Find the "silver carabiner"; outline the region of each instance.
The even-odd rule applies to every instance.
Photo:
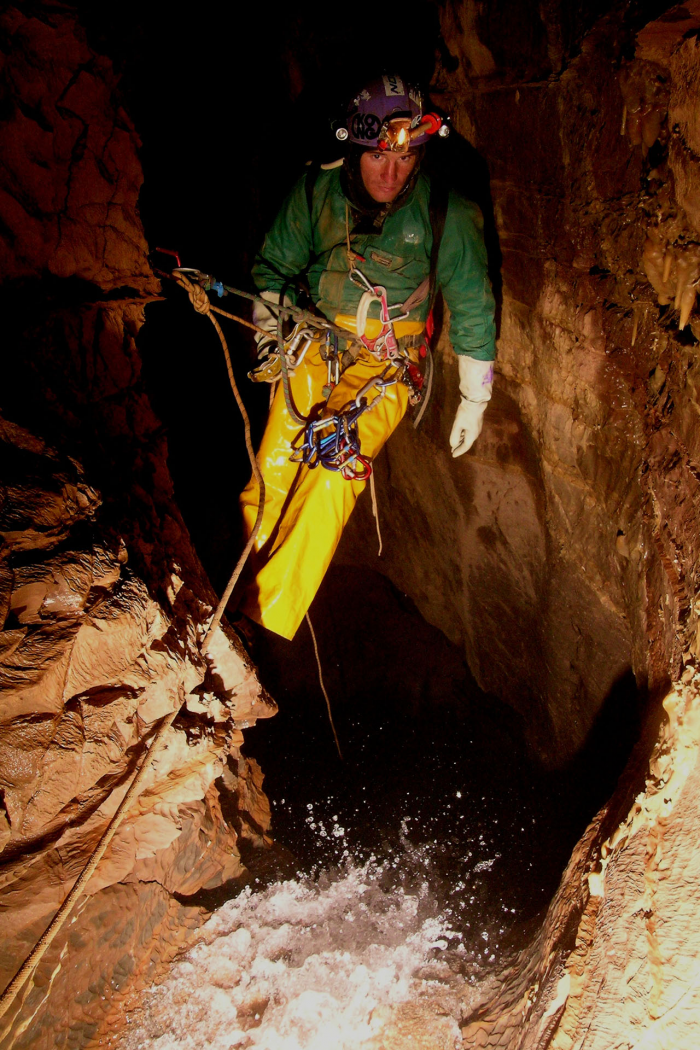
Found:
[[[371,284],[359,268],[353,266],[349,273],[350,280],[357,285],[363,287],[367,291],[373,293],[375,292],[375,286]]]
[[[367,404],[365,408],[372,408],[384,395],[385,391],[382,382],[383,377],[375,376],[370,379],[357,394],[355,400],[355,404],[357,408],[362,408],[361,401],[373,388],[377,388],[381,391],[376,398],[374,398],[372,402]]]

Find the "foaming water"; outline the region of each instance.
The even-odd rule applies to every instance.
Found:
[[[315,662],[304,634],[292,644],[264,636],[259,656],[268,687],[280,704],[279,716],[248,731],[245,748],[261,763],[272,808],[272,836],[288,853],[251,849],[243,856],[254,881],[247,890],[221,907],[198,933],[198,942],[132,1016],[128,1039],[118,1041],[127,1050],[345,1050],[459,1050],[462,1026],[486,999],[531,934],[555,888],[580,827],[562,816],[565,793],[532,772],[516,722],[505,707],[479,693],[455,650],[438,632],[381,592],[389,586],[375,579],[369,603],[365,577],[353,605],[351,579],[345,574],[337,605],[344,611],[339,643],[332,616],[318,617],[320,645],[327,658],[337,641],[337,660],[325,659],[345,761],[334,752],[324,701],[315,684]],[[367,630],[363,608],[387,609]],[[391,656],[399,639],[401,656]],[[235,827],[235,803],[228,816]]]
[[[393,1045],[392,1036],[402,1045],[461,1048],[459,1019],[462,1012],[460,966],[469,954],[461,936],[440,912],[426,878],[398,882],[390,863],[373,860],[359,866],[351,862],[318,877],[279,881],[256,893],[249,888],[220,908],[200,931],[199,942],[171,971],[166,981],[151,992],[123,1045],[127,1050],[221,1050],[254,1047],[266,1050],[346,1050]]]

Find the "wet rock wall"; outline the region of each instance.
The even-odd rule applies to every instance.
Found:
[[[523,57],[503,5],[445,4],[441,8],[448,52],[435,82],[462,135],[480,150],[489,167],[494,221],[502,296],[496,387],[481,439],[466,461],[451,463],[445,452],[457,381],[445,338],[437,350],[445,371],[422,441],[405,426],[384,458],[384,525],[391,538],[385,568],[443,630],[453,623],[482,684],[512,699],[544,761],[563,765],[603,720],[617,678],[628,666],[649,696],[642,735],[616,791],[580,840],[540,932],[478,1003],[471,997],[462,1033],[468,1046],[522,1048],[692,1047],[697,1039],[699,936],[697,915],[698,635],[697,253],[700,234],[695,206],[700,177],[696,144],[700,5],[676,5],[618,5],[595,13],[575,31],[556,5],[520,12],[519,35],[540,43]],[[358,515],[348,557],[365,557],[372,523],[365,507]],[[399,522],[412,528],[413,544],[399,544]]]
[[[488,191],[480,193],[500,308],[495,392],[477,446],[461,460],[449,459],[448,434],[457,402],[457,368],[449,347],[449,318],[442,327],[432,405],[418,433],[404,424],[378,465],[378,488],[386,542],[383,559],[375,561],[369,506],[359,509],[341,556],[371,561],[415,599],[424,615],[463,647],[481,687],[506,699],[520,712],[534,752],[548,765],[564,766],[582,749],[595,727],[635,717],[633,692],[659,694],[681,671],[696,643],[697,482],[695,253],[698,236],[692,201],[698,174],[693,144],[696,42],[688,33],[692,12],[661,22],[664,45],[650,28],[636,40],[645,20],[634,4],[580,18],[554,10],[521,12],[514,22],[498,5],[441,5],[447,53],[434,79],[434,99],[452,113],[457,133],[442,159],[452,180],[467,187],[480,155],[488,170]],[[521,48],[522,34],[540,43],[530,51]]]
[[[235,635],[219,630],[206,663],[198,652],[215,600],[174,502],[163,430],[143,390],[136,341],[146,304],[158,295],[136,207],[141,181],[137,136],[119,102],[117,82],[108,61],[94,54],[65,4],[5,7],[0,20],[3,96],[0,136],[5,165],[0,186],[1,301],[4,331],[0,410],[0,905],[4,935],[0,952],[0,986],[6,985],[43,932],[113,816],[163,716],[182,707],[136,801],[69,921],[0,1025],[2,1046],[86,1046],[109,1026],[109,1016],[178,950],[205,911],[199,892],[246,879],[240,844],[264,848],[270,816],[258,766],[241,755],[242,727],[275,712]]]

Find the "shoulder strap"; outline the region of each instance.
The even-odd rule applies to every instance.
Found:
[[[432,310],[437,290],[437,275],[439,252],[445,225],[449,193],[448,185],[433,176],[431,180],[429,202],[429,214],[433,237],[430,261],[429,292],[429,305]]]
[[[312,213],[314,188],[320,171],[320,164],[313,162],[306,167],[304,189],[311,223],[313,223]],[[296,288],[297,293],[304,292],[308,297],[309,291],[305,278],[305,272],[291,276],[286,276],[279,294],[279,304],[284,305],[284,298],[288,290],[292,287]]]
[[[429,199],[429,214],[433,237],[430,260],[429,278],[424,283],[428,286],[423,297],[429,296],[429,306],[428,321],[431,321],[430,314],[433,308],[437,291],[437,273],[439,254],[445,224],[449,193],[449,187],[443,182],[432,176]],[[434,364],[429,342],[425,345],[427,353],[424,390],[421,404],[413,420],[413,427],[417,430],[430,400],[433,382]]]
[[[320,164],[316,163],[312,163],[307,167],[305,175],[305,189],[307,204],[310,218],[313,223],[313,195],[315,186],[320,170]]]
[[[429,276],[413,291],[402,305],[402,313],[407,313],[428,299],[429,303],[429,314],[432,309],[437,291],[437,273],[439,252],[445,224],[449,192],[448,187],[434,178],[431,178],[429,201],[429,215],[433,238],[430,259]]]

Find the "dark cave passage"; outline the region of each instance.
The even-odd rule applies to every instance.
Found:
[[[246,731],[246,753],[260,761],[272,807],[272,836],[292,853],[300,870],[311,873],[344,860],[386,856],[415,847],[433,875],[435,889],[455,911],[490,915],[519,944],[518,935],[548,904],[580,833],[612,792],[637,739],[645,697],[638,692],[626,639],[614,654],[618,664],[609,685],[591,705],[583,682],[569,715],[575,740],[560,757],[547,709],[556,702],[544,694],[534,703],[524,682],[520,707],[511,685],[506,702],[479,688],[455,639],[464,629],[455,621],[432,627],[407,596],[371,567],[371,556],[358,557],[355,531],[348,551],[331,569],[311,610],[345,759],[337,760],[306,625],[291,644],[259,628],[252,651],[263,683],[280,707],[277,716]],[[272,80],[243,65],[236,70],[233,95],[258,92],[260,110],[277,109],[277,152],[284,164],[269,165],[268,141],[246,128],[232,166],[218,116],[210,109],[197,133],[205,150],[186,150],[180,115],[155,120],[139,95],[153,84],[153,72],[115,41],[114,28],[91,16],[94,33],[107,33],[113,47],[122,48],[126,90],[144,138],[145,187],[139,203],[150,242],[178,247],[186,260],[248,289],[251,259],[278,204],[308,158],[328,159],[338,147],[328,133],[328,115],[362,68],[344,74],[329,94],[318,91],[328,72],[326,52],[339,47],[343,18],[315,26],[313,40],[290,61],[286,32],[300,35],[315,21],[310,9],[295,24],[282,20],[269,42],[283,57]],[[164,284],[165,302],[150,305],[139,338],[146,392],[166,430],[175,495],[199,555],[217,591],[221,593],[243,541],[237,497],[250,472],[242,447],[242,424],[231,398],[218,339],[177,288]],[[486,220],[492,282],[500,290],[504,264],[493,215],[487,163],[456,131],[444,159],[426,163],[448,165],[452,182],[481,204]],[[269,393],[246,380],[254,355],[250,332],[227,325],[236,376],[251,415],[255,443],[262,437]],[[443,44],[428,4],[424,8],[426,35],[394,34],[390,50],[405,68],[427,77]],[[447,381],[438,376],[438,392],[416,446],[427,471],[443,469],[434,447]],[[541,644],[536,619],[546,617],[546,585],[513,633],[519,648],[536,652]],[[498,623],[491,620],[477,644],[507,661],[509,622]],[[414,578],[432,574],[439,592],[443,564],[425,553],[426,535],[412,557]],[[499,470],[523,460],[526,477],[536,456],[516,441],[497,449]],[[391,510],[393,477],[383,465],[392,538],[410,545],[410,526]],[[210,193],[198,190],[204,176],[219,180],[226,169],[230,180],[214,211]],[[507,563],[494,591],[519,591],[518,564]],[[524,536],[532,526],[526,512],[516,511],[509,527]],[[184,198],[170,175],[175,164],[194,191]],[[502,553],[490,524],[479,528],[479,541]],[[545,756],[532,754],[532,736],[544,741]],[[175,57],[187,44],[175,38],[167,54]],[[594,622],[586,626],[602,638],[607,626]],[[456,500],[473,498],[468,486],[451,497]],[[141,27],[148,39],[155,26],[146,18]],[[480,620],[479,601],[487,595],[477,595],[472,614]],[[506,640],[489,638],[488,631],[502,631]],[[447,520],[456,508],[445,504]]]
[[[587,1050],[646,1040],[646,1023],[670,1025],[693,957],[698,814],[700,658],[700,451],[698,362],[700,3],[598,0],[587,5],[421,1],[405,19],[384,1],[367,17],[313,1],[273,13],[221,4],[186,20],[163,3],[101,6],[38,0],[0,13],[5,167],[0,175],[0,248],[8,276],[0,293],[7,350],[0,388],[0,903],[9,932],[0,951],[0,985],[8,986],[120,814],[118,828],[76,907],[0,1025],[0,1050],[122,1049],[303,1050],[456,1050],[461,1046],[566,1050],[570,1038]],[[423,81],[436,112],[451,114],[451,136],[429,144],[417,163],[480,207],[497,319],[496,379],[476,444],[454,459],[450,432],[462,399],[457,312],[438,299],[431,399],[418,429],[407,415],[374,460],[382,557],[369,492],[362,493],[310,610],[343,759],[337,754],[307,624],[291,640],[237,620],[237,593],[205,654],[210,619],[244,543],[238,496],[250,473],[218,336],[175,284],[157,276],[161,248],[249,292],[253,259],[281,202],[309,163],[338,159],[332,121],[379,64]],[[268,420],[269,388],[246,378],[256,355],[250,330],[223,321],[257,448]],[[141,794],[122,815],[119,801],[145,768]],[[249,317],[250,304],[230,297],[220,304]]]
[[[548,904],[576,842],[589,820],[610,794],[635,741],[635,684],[626,681],[612,700],[616,725],[602,726],[588,756],[567,772],[548,775],[531,762],[518,718],[508,706],[478,689],[459,650],[422,618],[411,601],[376,572],[339,566],[330,570],[311,611],[344,758],[340,762],[334,746],[309,634],[305,626],[291,644],[259,630],[254,648],[264,684],[279,701],[279,714],[247,733],[246,752],[261,762],[272,807],[272,835],[293,852],[299,869],[308,873],[345,860],[393,857],[402,878],[425,876],[456,928],[479,926],[500,934],[479,945],[481,963],[491,955],[501,962],[507,945],[521,947],[531,921]],[[602,736],[614,737],[614,746],[601,747]]]

